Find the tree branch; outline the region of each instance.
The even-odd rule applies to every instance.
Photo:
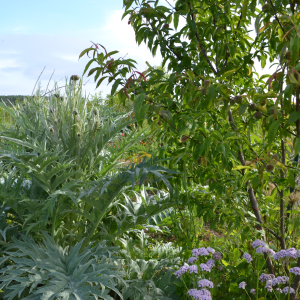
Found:
[[[210,60],[207,55],[205,50],[200,40],[197,30],[197,28],[196,27],[196,31],[195,33],[199,46],[201,50],[201,52],[205,58],[212,71],[216,76],[218,73],[213,66]],[[195,22],[193,14],[191,13],[191,18],[193,23],[194,22],[196,26],[196,23],[197,22]],[[192,13],[192,8],[190,2],[189,4],[190,8],[190,13],[191,11]]]

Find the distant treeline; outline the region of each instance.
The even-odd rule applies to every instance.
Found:
[[[0,95],[0,99],[1,103],[3,100],[5,103],[9,103],[9,101],[14,104],[15,104],[16,101],[22,101],[24,97],[29,97],[31,96],[21,95],[10,95],[6,96],[4,95]]]

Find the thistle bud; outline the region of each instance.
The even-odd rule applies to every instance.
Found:
[[[73,111],[74,115],[77,115],[79,113],[75,110]]]
[[[73,81],[78,81],[80,77],[77,75],[73,75],[69,78]]]

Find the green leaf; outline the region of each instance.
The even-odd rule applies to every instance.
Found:
[[[208,153],[209,148],[210,144],[210,138],[206,138],[204,142],[204,154]]]
[[[117,79],[114,83],[112,87],[111,94],[111,96],[113,96],[119,84],[122,80],[123,79]]]
[[[82,51],[79,56],[79,59],[86,53],[89,51],[96,51],[96,49],[91,47],[92,48],[88,48]]]
[[[276,135],[279,127],[280,126],[280,122],[279,120],[274,122],[273,122],[270,127],[269,129],[268,136],[268,143],[271,144],[275,138]]]
[[[108,57],[117,53],[119,53],[119,51],[115,50],[113,51],[112,51],[105,55],[104,59],[106,59]]]
[[[109,76],[105,76],[100,79],[99,80],[97,83],[96,88],[98,88],[104,79],[105,79]]]
[[[291,38],[290,43],[291,59],[290,61],[291,65],[291,66],[295,66],[297,60],[299,56],[299,40],[297,36],[295,36]]]
[[[207,95],[209,100],[211,100],[215,98],[215,88],[214,86],[210,86],[207,91]]]
[[[196,25],[194,21],[192,20],[190,16],[187,16],[187,21],[192,34],[195,34],[196,30]]]
[[[296,137],[294,140],[294,146],[295,154],[297,155],[300,151],[300,137]]]
[[[235,70],[231,70],[226,72],[222,75],[222,78],[225,78],[231,75],[236,72],[236,68]]]
[[[149,105],[144,103],[144,98],[145,100],[146,94],[144,93],[140,93],[136,98],[134,104],[134,110],[137,121],[139,125],[142,125],[142,123],[145,118],[146,113],[149,107]]]
[[[168,110],[161,110],[159,113],[160,115],[166,119],[172,119],[172,113]]]
[[[289,124],[296,122],[300,117],[300,111],[294,111],[296,112],[292,112],[289,117],[288,121],[288,125]]]
[[[243,21],[245,21],[247,13],[248,6],[249,2],[249,0],[244,0],[243,3],[242,11],[242,15]]]
[[[241,106],[240,104],[239,110],[239,114],[240,116],[243,115],[248,107],[248,104],[242,104]]]
[[[259,35],[260,22],[263,17],[263,16],[262,14],[258,14],[258,15],[255,21],[255,30],[257,35]]]
[[[175,12],[177,13],[174,13],[174,19],[173,23],[174,21],[174,26],[177,31],[177,29],[179,21],[179,13]]]
[[[101,68],[99,67],[94,67],[96,68],[92,68],[89,72],[87,76],[89,77],[90,76],[96,71],[101,70]]]
[[[142,93],[138,95],[135,100],[134,105],[134,111],[136,115],[138,115],[140,110],[141,110],[141,108],[145,99],[146,95],[145,93]]]
[[[30,149],[38,151],[40,150],[40,148],[29,143],[30,142],[22,141],[17,139],[4,136],[0,136],[0,139],[4,139],[9,141],[13,143],[21,146],[28,147]]]
[[[94,59],[91,59],[87,64],[85,67],[83,74],[84,75],[92,63],[92,62],[96,61],[95,57]]]

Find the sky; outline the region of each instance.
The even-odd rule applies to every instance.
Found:
[[[128,23],[128,16],[121,20],[123,12],[123,0],[50,0],[52,2],[36,0],[10,0],[1,5],[2,11],[0,22],[0,95],[31,95],[38,78],[43,70],[40,80],[42,91],[49,85],[48,90],[52,90],[56,81],[59,86],[64,86],[67,78],[73,75],[81,76],[89,58],[85,56],[78,60],[79,53],[92,45],[91,41],[102,44],[109,52],[116,50],[120,51],[113,58],[127,57],[137,61],[137,71],[143,72],[147,69],[146,60],[153,66],[159,66],[162,60],[159,50],[154,58],[143,42],[139,47],[136,42],[133,28]],[[108,81],[104,80],[100,87],[95,89],[96,85],[92,76],[83,76],[83,90],[87,95],[101,92],[103,96],[110,93],[112,83],[108,85]],[[257,70],[261,73],[272,73],[268,70],[262,71],[256,63]],[[180,18],[178,30],[184,25],[184,20]],[[165,0],[161,0],[160,4],[169,6]],[[168,2],[173,4],[174,0]]]

